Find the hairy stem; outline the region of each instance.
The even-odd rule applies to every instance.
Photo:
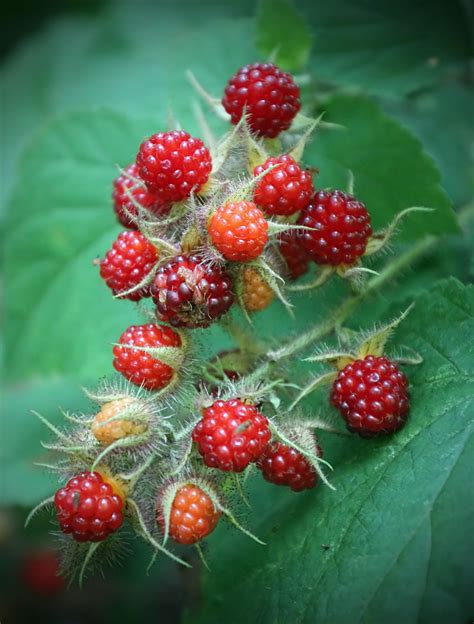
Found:
[[[432,237],[427,237],[414,245],[403,254],[387,265],[383,271],[368,282],[365,289],[359,293],[345,300],[335,312],[329,318],[293,339],[277,350],[268,352],[265,361],[251,374],[252,378],[260,378],[266,375],[273,364],[282,360],[306,348],[310,345],[331,333],[337,326],[341,325],[360,304],[366,298],[380,289],[383,285],[425,253],[434,243],[436,239]]]

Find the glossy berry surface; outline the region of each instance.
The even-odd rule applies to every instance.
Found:
[[[124,377],[134,384],[150,390],[158,390],[168,385],[171,381],[175,373],[174,369],[149,353],[140,349],[142,348],[181,347],[181,338],[176,332],[166,326],[151,324],[131,326],[121,335],[119,340],[120,346],[114,346],[113,351],[114,356],[113,365]]]
[[[211,157],[208,149],[200,139],[193,137],[186,132],[181,130],[154,134],[141,144],[136,160],[139,175],[144,181],[149,191],[155,195],[162,204],[181,201],[189,197],[192,191],[197,193],[207,181],[212,169]]]
[[[57,516],[61,529],[65,533],[70,533],[75,540],[80,542],[91,541],[102,541],[120,528],[123,522],[123,516],[122,512],[124,501],[109,483],[103,479],[102,475],[97,472],[84,472],[68,480],[67,485],[56,492],[54,500]]]
[[[409,409],[408,381],[404,373],[399,370],[397,364],[384,357],[376,357],[371,354],[361,360],[356,360],[345,367],[338,375],[334,383],[330,399],[332,403],[341,413],[345,420],[349,431],[357,433],[363,437],[371,437],[380,433],[385,434],[396,431],[402,427],[406,421]]]
[[[113,190],[112,197],[114,210],[119,221],[125,228],[137,230],[137,209],[127,192],[128,190],[134,201],[140,205],[143,209],[149,211],[152,215],[159,216],[165,215],[171,207],[167,204],[163,204],[158,200],[157,196],[149,192],[143,182],[140,182],[137,164],[134,163],[125,168],[124,173],[119,175],[113,182]]]
[[[217,266],[210,267],[204,264],[199,256],[189,255],[182,255],[174,258],[158,270],[151,288],[151,294],[157,309],[157,316],[160,320],[168,322],[173,326],[193,328],[200,327],[206,327],[227,312],[233,303],[232,280],[222,269]]]
[[[352,196],[341,191],[321,191],[315,194],[310,205],[302,211],[298,223],[314,229],[314,231],[301,231],[301,241],[313,260],[318,264],[329,265],[350,265],[363,255],[372,232],[370,216],[364,204],[358,201]]]
[[[225,109],[231,116],[231,123],[237,124],[241,118],[245,108],[249,125],[252,131],[261,136],[273,138],[283,131],[288,129],[301,107],[300,98],[300,91],[290,74],[284,72],[271,63],[254,63],[241,68],[230,79],[227,84],[222,102]]]
[[[118,237],[100,264],[100,275],[112,292],[117,295],[139,285],[149,274],[158,260],[158,254],[156,249],[139,231],[123,231]],[[150,295],[150,288],[149,284],[139,289],[123,295],[122,298],[137,301]]]
[[[44,597],[50,597],[62,592],[67,587],[64,579],[60,574],[60,562],[57,554],[52,550],[42,550],[28,555],[22,563],[21,568],[21,579],[28,589]]]
[[[272,166],[276,166],[259,180],[254,192],[254,202],[270,215],[280,215],[289,216],[305,208],[310,202],[314,191],[312,177],[308,171],[302,168],[290,155],[285,154],[275,158],[270,158],[254,169],[254,177],[259,175]]]
[[[242,302],[245,308],[249,312],[255,312],[260,311],[268,307],[274,299],[274,292],[272,289],[256,269],[250,268],[245,268],[243,272],[242,285]]]
[[[301,243],[301,232],[294,230],[289,230],[279,235],[279,249],[286,263],[288,272],[291,279],[296,279],[307,272],[310,260],[310,257],[307,250]]]
[[[267,481],[277,485],[282,485],[289,486],[292,490],[297,492],[307,489],[313,488],[317,482],[317,474],[315,469],[305,457],[300,452],[293,448],[284,444],[277,442],[268,444],[257,463],[257,467],[261,470],[263,476]]]
[[[242,472],[251,462],[257,461],[270,439],[271,434],[268,425],[268,420],[252,405],[247,405],[237,398],[227,401],[218,400],[211,406],[203,410],[203,417],[195,426],[192,436],[197,445],[204,462],[207,466],[226,471]]]
[[[190,483],[185,485],[178,490],[174,498],[171,508],[169,523],[169,535],[175,542],[186,545],[193,544],[201,540],[211,533],[215,528],[222,513],[215,508],[210,497],[200,488],[196,485]],[[163,511],[158,509],[158,522],[164,528]]]
[[[208,232],[213,244],[226,260],[237,262],[246,262],[257,258],[262,252],[268,239],[268,224],[262,212],[253,202],[242,201],[233,203],[228,203],[218,208],[209,221]]]
[[[126,413],[127,407],[130,411],[135,399],[128,398],[111,401],[103,405],[101,410],[94,417],[91,427],[92,433],[98,442],[106,446],[118,440],[126,437],[139,435],[146,430],[146,423],[129,419],[115,418],[122,413]]]

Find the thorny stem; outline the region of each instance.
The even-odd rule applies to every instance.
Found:
[[[364,291],[357,294],[345,300],[331,317],[295,338],[276,351],[267,352],[266,360],[250,374],[252,378],[261,378],[267,375],[273,364],[304,349],[316,341],[331,333],[337,327],[341,325],[360,304],[366,298],[378,290],[398,273],[414,262],[420,256],[427,252],[437,239],[431,236],[423,239],[386,266],[384,270],[368,282]]]

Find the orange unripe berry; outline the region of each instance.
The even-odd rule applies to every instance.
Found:
[[[169,526],[169,535],[175,542],[188,545],[193,544],[203,539],[214,530],[221,515],[220,511],[216,509],[210,497],[201,488],[196,485],[189,483],[178,489],[174,498],[171,508]],[[160,507],[158,509],[158,521],[161,526],[164,527],[163,513]]]
[[[252,268],[246,268],[243,273],[242,282],[242,299],[245,309],[249,312],[255,312],[260,311],[268,307],[271,303],[274,297],[274,292],[268,284],[262,277],[258,271]]]

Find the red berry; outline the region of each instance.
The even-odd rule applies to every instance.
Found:
[[[119,341],[121,346],[113,347],[114,358],[113,365],[123,376],[134,384],[150,390],[158,390],[168,385],[174,377],[175,369],[143,350],[134,348],[135,347],[157,348],[164,347],[181,347],[181,337],[169,327],[161,325],[148,324],[146,325],[130,326],[122,335]]]
[[[140,176],[144,181],[149,191],[155,194],[162,203],[178,202],[189,197],[192,191],[198,192],[207,181],[212,169],[211,157],[208,149],[200,139],[193,137],[184,131],[173,131],[154,134],[141,144],[136,160]]]
[[[208,232],[213,244],[226,260],[238,262],[246,262],[257,258],[262,252],[268,239],[268,224],[263,214],[253,202],[242,201],[234,203],[228,203],[218,208],[209,221]]]
[[[92,541],[97,542],[105,539],[120,528],[123,522],[123,516],[122,512],[124,501],[112,484],[104,479],[98,472],[83,472],[69,480],[65,487],[58,490],[55,495],[54,502],[61,530],[65,533],[71,533],[73,538],[78,542]]]
[[[341,413],[346,421],[348,430],[364,437],[371,437],[379,433],[391,433],[401,428],[406,421],[409,410],[408,381],[404,373],[399,370],[397,364],[384,357],[377,357],[369,355],[362,360],[356,360],[345,367],[338,375],[333,385],[330,399],[333,404]]]
[[[237,398],[227,401],[217,401],[203,411],[203,418],[198,422],[193,431],[192,438],[197,443],[199,452],[203,457],[204,462],[207,466],[227,471],[241,472],[252,462],[257,461],[271,437],[267,419],[252,405],[247,405]]]
[[[227,84],[222,102],[225,109],[231,116],[231,123],[237,124],[245,110],[249,125],[252,131],[261,136],[272,138],[290,127],[292,120],[301,108],[299,87],[295,84],[291,75],[284,72],[271,63],[254,63],[240,68],[235,75],[231,77]]]
[[[317,480],[317,474],[315,469],[305,457],[300,452],[293,448],[284,444],[277,442],[268,444],[257,463],[257,467],[261,470],[264,478],[268,481],[277,485],[287,485],[294,491],[300,491],[313,488],[316,484]]]
[[[118,237],[100,264],[100,274],[115,296],[138,285],[152,270],[158,259],[158,254],[156,249],[140,232],[132,231],[123,231]],[[150,286],[147,285],[122,297],[133,301],[137,301],[144,297],[150,296]]]
[[[310,258],[306,250],[301,243],[301,231],[289,230],[281,234],[279,238],[279,245],[280,251],[286,262],[289,274],[292,279],[295,279],[307,272]]]
[[[193,544],[203,539],[214,530],[221,515],[221,512],[215,508],[210,497],[200,488],[193,484],[189,483],[178,490],[172,503],[169,524],[169,537],[178,543],[188,545]],[[157,521],[163,529],[164,527],[163,511],[159,503],[157,510]]]
[[[24,583],[29,589],[42,596],[49,597],[59,593],[65,589],[65,581],[60,575],[60,562],[58,557],[54,551],[50,550],[43,550],[30,554],[23,562],[21,568],[21,576]]]
[[[314,229],[314,231],[306,230],[301,231],[301,241],[315,262],[319,264],[334,265],[351,265],[364,254],[368,240],[372,233],[370,216],[364,204],[358,201],[353,196],[337,190],[332,192],[322,191],[315,194],[310,205],[302,211],[298,223]]]
[[[112,196],[114,209],[118,219],[123,226],[127,228],[137,230],[136,220],[128,215],[137,216],[137,210],[126,191],[128,190],[136,202],[144,209],[148,210],[155,215],[162,215],[167,213],[171,207],[167,204],[162,204],[155,195],[149,192],[143,183],[138,182],[139,177],[137,165],[134,163],[125,168],[125,174],[121,174],[113,181],[113,192]]]
[[[168,322],[173,326],[190,328],[205,327],[228,311],[234,301],[231,278],[218,266],[211,267],[203,263],[200,257],[193,255],[182,255],[174,258],[159,268],[151,288],[151,294],[157,307],[157,315],[160,320]]]
[[[223,372],[226,378],[230,380],[231,381],[236,381],[240,378],[240,374],[236,371],[228,369],[224,369]]]
[[[268,215],[291,215],[305,208],[310,202],[314,191],[312,177],[309,172],[301,168],[298,164],[290,155],[285,154],[275,158],[268,158],[265,162],[254,169],[254,176],[258,176],[271,166],[278,165],[259,180],[254,192],[254,200]]]

